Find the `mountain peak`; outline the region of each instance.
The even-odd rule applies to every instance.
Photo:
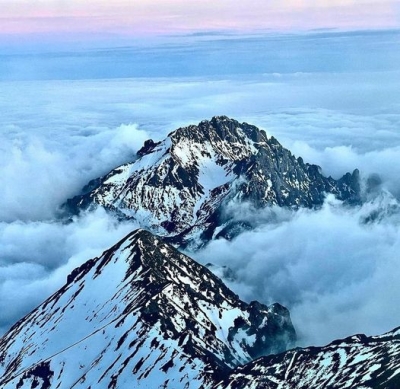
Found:
[[[67,201],[66,208],[76,214],[80,210],[101,206],[113,212],[120,218],[134,219],[143,227],[155,233],[168,237],[177,245],[188,245],[195,248],[207,243],[211,239],[220,237],[231,238],[241,231],[245,223],[239,220],[226,219],[224,210],[232,201],[249,203],[256,209],[274,205],[293,209],[318,207],[322,204],[327,193],[332,193],[341,200],[352,202],[360,201],[359,175],[348,173],[338,180],[324,176],[318,166],[304,163],[301,158],[296,158],[273,137],[268,138],[265,132],[252,125],[239,122],[226,116],[215,116],[209,120],[205,120],[196,125],[182,127],[170,133],[166,139],[158,142],[149,139],[140,150],[136,161],[118,167],[105,176],[91,182],[83,193]]]
[[[183,138],[194,139],[201,141],[220,142],[228,143],[232,142],[245,145],[246,141],[257,142],[267,142],[267,136],[265,131],[259,129],[255,126],[239,122],[226,116],[215,116],[208,120],[203,120],[197,125],[191,125],[186,127],[182,127],[169,134],[173,140],[179,141]]]

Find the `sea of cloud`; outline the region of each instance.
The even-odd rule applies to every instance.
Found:
[[[147,138],[161,139],[170,131],[180,126],[223,114],[260,126],[308,163],[318,163],[326,174],[338,177],[358,167],[365,178],[374,173],[380,174],[383,188],[400,197],[400,115],[399,74],[394,68],[398,60],[393,54],[387,69],[380,41],[385,50],[393,46],[393,36],[334,36],[336,62],[331,69],[320,65],[315,69],[315,57],[321,59],[328,37],[291,39],[288,52],[284,55],[276,36],[263,57],[259,52],[250,57],[259,40],[248,47],[243,39],[237,42],[236,50],[227,51],[232,62],[235,54],[242,53],[241,65],[225,74],[203,74],[194,70],[221,60],[223,45],[201,41],[191,73],[178,76],[188,61],[176,64],[176,48],[170,49],[167,74],[158,68],[146,77],[125,78],[125,73],[107,79],[98,67],[91,79],[73,78],[66,65],[61,75],[48,79],[31,68],[25,57],[13,58],[13,77],[2,77],[0,95],[0,334],[61,286],[72,269],[91,257],[97,256],[137,226],[131,223],[118,223],[101,211],[76,218],[73,223],[63,224],[56,220],[60,204],[78,192],[90,180],[135,157],[136,152]],[[400,313],[395,310],[400,296],[397,287],[398,274],[399,228],[396,217],[387,218],[376,224],[365,225],[359,222],[365,209],[349,210],[330,198],[319,212],[302,211],[296,214],[278,213],[271,224],[270,214],[257,215],[257,231],[240,236],[232,242],[217,241],[195,256],[200,260],[230,266],[237,274],[237,280],[231,285],[244,300],[257,299],[263,302],[279,301],[289,307],[302,344],[319,344],[356,332],[380,333],[400,324]],[[375,47],[373,66],[364,64],[367,53],[351,51],[352,63],[347,53],[361,42]],[[253,58],[257,63],[248,75],[242,71]],[[113,58],[119,58],[127,69],[126,58],[113,51]],[[277,60],[264,68],[275,52],[280,53]],[[241,212],[254,219],[253,210],[242,208]],[[157,48],[152,48],[151,54],[155,59]],[[25,69],[29,77],[19,76]],[[66,63],[75,63],[72,56]],[[164,46],[160,56],[168,51]]]

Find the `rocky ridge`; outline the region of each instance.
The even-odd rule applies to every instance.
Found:
[[[294,349],[282,354],[264,357],[237,368],[224,380],[215,385],[214,389],[234,389],[238,388],[255,389],[376,389],[396,389],[400,387],[400,327],[381,336],[368,337],[364,335],[356,335],[340,340],[335,341],[324,347],[312,347],[301,349]]]

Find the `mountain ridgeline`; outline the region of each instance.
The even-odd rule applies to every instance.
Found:
[[[400,327],[383,335],[368,337],[364,335],[356,335],[343,339],[335,341],[325,347],[312,347],[301,349],[294,349],[282,354],[263,357],[233,370],[226,379],[215,385],[214,389],[235,389],[239,388],[254,389],[348,389],[400,389]]]
[[[359,335],[336,341],[324,347],[285,350],[294,346],[296,336],[288,311],[278,303],[268,306],[255,302],[248,304],[242,301],[208,270],[149,232],[137,229],[98,257],[86,262],[70,274],[65,285],[37,308],[14,325],[0,341],[0,388],[5,389],[95,389],[130,389],[134,388],[171,389],[340,389],[398,389],[400,384],[400,329],[375,337]]]
[[[348,173],[338,180],[324,176],[318,166],[302,162],[302,158],[296,158],[273,137],[268,137],[264,131],[246,123],[241,123],[223,116],[172,131],[164,141],[156,142],[148,140],[137,154],[136,160],[116,168],[106,175],[90,182],[83,190],[82,194],[67,201],[64,207],[69,213],[76,214],[83,210],[101,206],[113,212],[120,218],[134,219],[144,228],[167,238],[176,245],[197,248],[216,238],[223,237],[230,239],[245,229],[252,228],[251,223],[228,215],[224,211],[228,204],[248,204],[256,210],[274,205],[294,209],[304,207],[311,208],[320,206],[328,193],[334,194],[337,198],[351,204],[360,203],[359,171]]]

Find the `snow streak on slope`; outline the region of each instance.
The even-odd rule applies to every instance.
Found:
[[[129,235],[98,258],[90,260],[70,274],[66,285],[18,323],[0,340],[0,386],[4,389],[23,389],[39,386],[43,388],[94,388],[98,387],[117,388],[189,388],[210,387],[215,380],[222,377],[234,367],[259,356],[282,351],[293,343],[295,335],[287,310],[278,304],[267,307],[255,302],[247,304],[238,299],[220,280],[207,270],[148,232],[138,230]]]

